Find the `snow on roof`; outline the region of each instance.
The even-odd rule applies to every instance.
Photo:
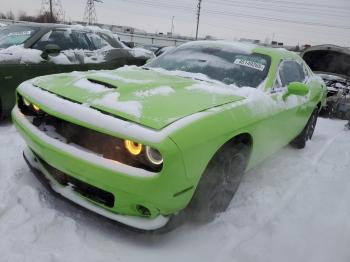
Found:
[[[225,48],[229,48],[230,50],[235,49],[243,53],[250,54],[254,51],[253,50],[257,47],[257,45],[246,43],[237,42],[231,41],[218,40],[212,41],[208,41],[202,40],[204,41],[192,41],[184,44],[179,48],[183,47],[194,46],[203,46],[216,47],[220,47],[221,49]]]

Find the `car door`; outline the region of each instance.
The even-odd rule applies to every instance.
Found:
[[[145,64],[145,59],[139,59],[132,55],[129,49],[124,47],[121,43],[107,34],[102,32],[93,32],[87,33],[88,38],[92,44],[94,52],[99,58],[101,61],[100,63],[96,63],[96,62],[90,59],[88,66],[90,70],[107,69],[115,69],[121,67],[125,65],[136,65],[140,66]],[[102,61],[101,57],[105,57]]]
[[[82,31],[72,30],[64,28],[60,29],[59,28],[51,31],[46,34],[30,48],[35,49],[44,52],[47,45],[51,44],[57,45],[61,51],[57,54],[51,54],[41,63],[33,66],[33,71],[38,71],[42,75],[61,73],[75,71],[85,71],[90,68],[85,64],[85,51],[89,52],[92,48],[88,40]]]
[[[307,115],[309,103],[309,94],[305,96],[300,96],[288,94],[288,85],[293,82],[306,83],[306,75],[303,66],[303,64],[295,60],[282,60],[280,64],[274,87],[271,89],[270,93],[272,97],[276,102],[279,106],[277,107],[281,110],[278,117],[278,121],[280,122],[283,129],[283,135],[282,139],[286,139],[288,142],[296,137],[301,131],[304,127],[308,119]]]
[[[265,90],[266,93],[271,99],[258,100],[261,105],[254,105],[259,108],[258,118],[254,126],[255,140],[256,147],[252,150],[260,150],[253,153],[254,157],[253,162],[259,162],[269,155],[270,155],[286,145],[298,135],[306,124],[307,120],[305,116],[305,111],[307,107],[308,97],[298,97],[294,95],[286,96],[288,88],[288,84],[292,82],[305,82],[305,76],[300,69],[300,64],[294,60],[281,60],[279,64],[278,69],[275,75],[275,81],[272,87]]]

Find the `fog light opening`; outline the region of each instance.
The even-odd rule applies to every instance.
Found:
[[[151,213],[149,209],[141,205],[137,205],[136,208],[137,210],[142,216],[149,217],[151,216]]]
[[[155,149],[148,146],[146,148],[146,155],[148,159],[152,164],[157,165],[161,165],[163,162],[163,158],[159,151]]]

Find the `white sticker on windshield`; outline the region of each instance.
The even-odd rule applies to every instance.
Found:
[[[7,36],[20,36],[31,35],[32,31],[23,31],[21,32],[13,32],[8,34]]]
[[[238,58],[234,61],[234,65],[235,64],[248,67],[251,68],[261,71],[263,71],[265,69],[265,65],[256,62],[243,59]]]

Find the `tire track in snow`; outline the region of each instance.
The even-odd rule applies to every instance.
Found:
[[[342,130],[327,141],[321,148],[320,152],[314,156],[312,160],[308,164],[306,160],[303,159],[305,163],[305,166],[309,166],[312,170],[312,172],[304,172],[300,173],[296,182],[288,191],[281,200],[276,208],[264,219],[255,226],[242,240],[242,237],[239,241],[235,238],[228,242],[218,253],[219,255],[214,258],[213,261],[221,261],[225,262],[229,260],[229,255],[236,250],[241,246],[259,234],[267,225],[281,214],[282,210],[286,209],[289,203],[295,198],[299,191],[304,185],[307,181],[314,178],[317,173],[317,169],[315,169],[318,163],[323,157],[327,151],[334,143],[334,142],[346,131]],[[270,157],[270,162],[275,157]],[[253,170],[258,170],[261,165]],[[306,146],[311,146],[309,141],[309,144]],[[307,176],[304,174],[311,174]],[[294,159],[291,160],[294,161]]]

